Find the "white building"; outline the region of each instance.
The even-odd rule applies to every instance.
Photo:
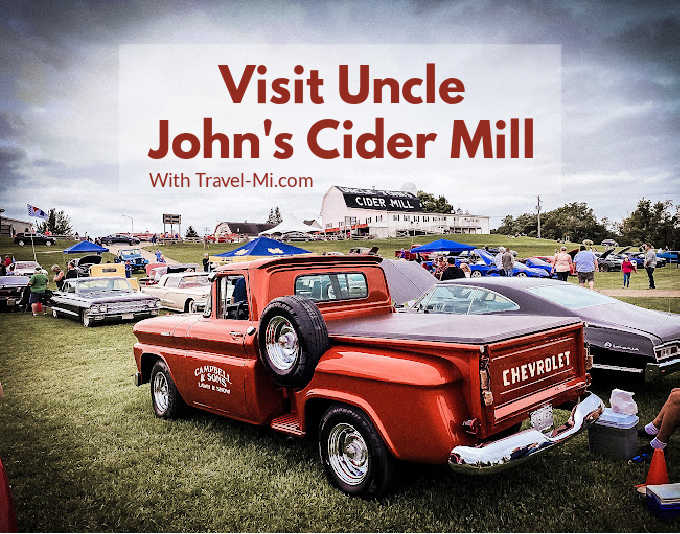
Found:
[[[468,233],[473,234],[489,234],[489,217],[465,213],[459,210],[453,213],[439,213],[425,212],[415,194],[407,191],[392,191],[332,186],[324,195],[321,208],[322,228],[327,233],[338,233],[351,231],[353,235],[370,235],[380,238],[414,234]]]

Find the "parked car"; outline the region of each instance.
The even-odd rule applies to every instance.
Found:
[[[540,278],[551,277],[550,272],[545,270],[544,268],[540,268],[530,267],[523,263],[518,261],[513,261],[513,277],[525,277]],[[490,270],[489,275],[499,275],[498,270],[494,268],[495,269]]]
[[[602,253],[594,253],[597,259],[598,270],[602,272],[617,271],[621,271],[623,259],[615,254],[613,253],[613,249],[609,249]]]
[[[552,276],[552,263],[543,259],[536,257],[528,257],[523,262],[526,267],[533,269],[540,269],[545,271],[549,275],[547,276]]]
[[[273,430],[297,437],[312,435],[317,439],[323,468],[331,483],[351,495],[377,495],[388,489],[396,470],[396,460],[446,465],[459,473],[490,473],[515,465],[565,442],[598,418],[604,407],[600,399],[586,392],[589,381],[581,320],[573,317],[509,316],[463,316],[454,321],[438,315],[408,315],[395,313],[380,257],[309,255],[232,263],[209,275],[212,293],[203,315],[167,315],[137,323],[134,328],[135,385],[150,384],[151,404],[156,416],[167,420],[177,417],[183,404],[250,423],[270,426]],[[553,429],[552,407],[573,406],[568,423]],[[525,418],[532,420],[532,429],[519,431]]]
[[[94,265],[101,264],[102,260],[102,256],[94,254],[73,259],[76,269],[78,277],[90,277],[90,268]]]
[[[128,282],[134,291],[140,291],[140,284],[138,280],[133,277],[128,278],[127,279],[124,265],[120,263],[108,262],[110,263],[100,263],[91,265],[89,271],[89,277],[117,277],[126,278]]]
[[[668,263],[680,263],[680,251],[667,250],[661,253],[657,253],[657,258],[661,258]]]
[[[62,290],[54,293],[50,301],[53,317],[57,318],[63,316],[80,320],[84,326],[88,327],[106,321],[117,321],[134,320],[158,315],[160,304],[159,299],[133,290],[127,279],[122,277],[88,277],[65,280]]]
[[[143,285],[141,291],[146,294],[159,298],[163,307],[169,309],[186,313],[202,311],[207,300],[210,289],[210,283],[208,279],[208,273],[200,272],[183,272],[166,274],[162,276],[157,284],[149,285]]]
[[[495,260],[494,256],[484,249],[475,249],[473,250],[464,251],[455,256],[455,264],[459,267],[462,262],[468,263],[471,271],[471,277],[475,278],[485,276],[492,272],[497,272],[495,265]]]
[[[14,262],[14,270],[13,274],[16,276],[30,276],[35,273],[36,270],[41,268],[41,265],[36,261],[19,260]]]
[[[613,248],[618,247],[618,243],[613,239],[606,239],[601,242],[601,246],[604,246],[608,248]]]
[[[131,246],[137,245],[141,243],[141,240],[138,238],[130,235],[124,234],[111,234],[106,236],[98,238],[102,245],[107,244],[109,245],[114,244],[127,244]]]
[[[0,309],[7,311],[21,311],[25,310],[30,292],[28,284],[30,277],[26,276],[21,276],[14,275],[10,276],[4,276],[0,277]]]
[[[167,274],[189,272],[202,272],[197,263],[172,264],[162,263],[147,264],[146,268],[147,276],[139,279],[140,285],[153,285],[158,284],[163,275]]]
[[[545,279],[503,280],[489,277],[476,280],[457,280],[440,283],[408,307],[411,311],[424,313],[469,314],[482,313],[525,316],[542,315],[565,317],[576,316],[585,322],[585,340],[590,346],[594,369],[639,377],[651,381],[660,376],[680,371],[680,316],[639,307],[566,282]]]
[[[144,271],[146,265],[150,262],[142,256],[141,250],[137,248],[131,249],[121,249],[114,258],[114,262],[119,262],[123,263],[130,262],[133,272],[139,270]]]
[[[40,245],[51,246],[56,243],[56,239],[53,237],[45,235],[41,233],[17,233],[14,238],[14,243],[22,247],[25,246],[30,246],[33,242],[33,245]]]

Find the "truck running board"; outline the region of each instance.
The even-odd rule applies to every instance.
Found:
[[[270,426],[273,430],[287,434],[300,437],[306,434],[300,429],[300,422],[296,413],[288,413],[275,418],[271,421]]]

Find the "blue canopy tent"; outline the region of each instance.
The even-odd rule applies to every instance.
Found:
[[[437,239],[431,243],[410,249],[410,252],[414,253],[437,252],[460,252],[468,250],[474,250],[476,247],[459,243],[448,239]]]
[[[97,245],[89,241],[82,241],[62,251],[64,254],[95,253],[99,253],[108,252],[109,249]]]
[[[234,261],[246,261],[257,258],[268,257],[272,257],[310,253],[311,252],[291,245],[286,244],[264,236],[261,236],[240,247],[231,251],[211,256],[211,262],[213,257],[218,261],[226,259]]]

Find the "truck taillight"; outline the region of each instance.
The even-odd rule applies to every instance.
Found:
[[[589,388],[592,383],[592,378],[590,374],[591,373],[585,373],[585,379],[586,389],[588,386]]]
[[[585,370],[587,371],[593,368],[593,356],[589,349],[589,345],[585,345]]]

